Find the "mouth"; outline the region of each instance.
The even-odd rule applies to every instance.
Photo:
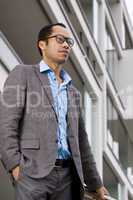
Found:
[[[65,50],[62,50],[58,52],[61,53],[68,55],[69,53],[69,52]]]

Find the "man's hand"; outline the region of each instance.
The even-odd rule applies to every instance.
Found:
[[[104,186],[102,187],[98,189],[97,188],[96,195],[96,199],[99,200],[106,200],[106,197],[105,199],[104,195],[108,195],[109,193],[105,187]]]
[[[20,170],[20,166],[15,167],[12,171],[12,175],[15,180],[18,181],[19,177]]]

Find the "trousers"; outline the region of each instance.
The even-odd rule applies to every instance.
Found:
[[[15,200],[76,200],[80,199],[80,195],[78,194],[79,190],[79,188],[77,188],[77,182],[75,182],[75,177],[74,177],[72,169],[69,167],[65,168],[59,167],[54,167],[53,169],[46,177],[37,179],[33,178],[32,178],[27,175],[22,171],[21,172],[21,173],[18,180],[14,182],[15,196]],[[76,189],[75,187],[76,185]]]

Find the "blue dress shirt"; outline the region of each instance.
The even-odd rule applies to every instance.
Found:
[[[52,93],[54,101],[54,104],[56,112],[58,119],[57,138],[58,136],[58,159],[67,159],[71,156],[68,145],[67,138],[67,123],[66,119],[67,111],[67,88],[68,84],[71,84],[71,78],[67,73],[66,71],[62,69],[61,72],[61,77],[63,80],[63,81],[60,85],[57,81],[54,71],[42,60],[40,63],[40,72],[43,73],[47,73],[50,83]]]

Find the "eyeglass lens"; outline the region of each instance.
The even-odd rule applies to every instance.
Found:
[[[71,38],[66,38],[60,35],[57,35],[56,38],[57,42],[61,44],[62,44],[66,41],[69,46],[72,47],[74,43],[73,39]]]

